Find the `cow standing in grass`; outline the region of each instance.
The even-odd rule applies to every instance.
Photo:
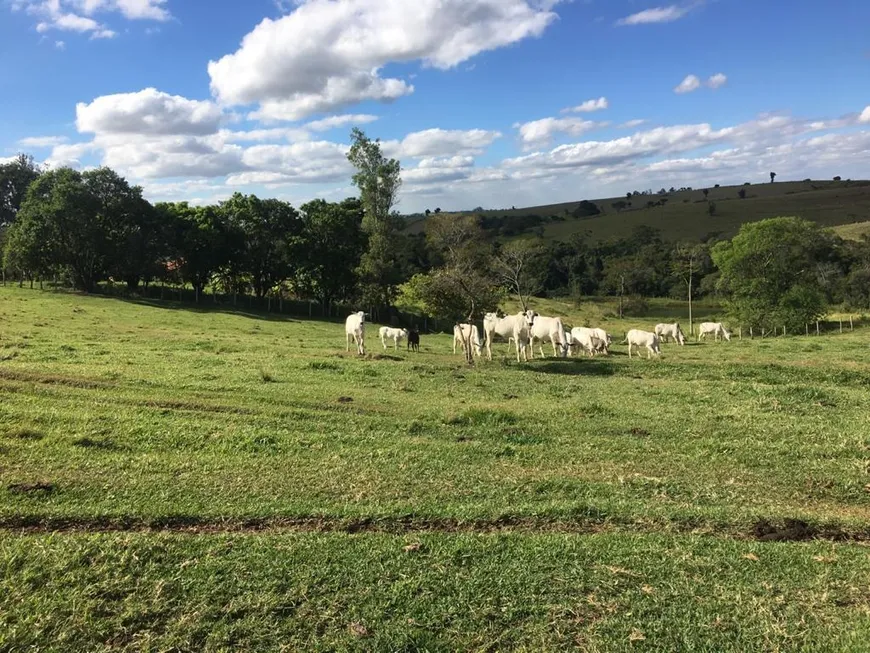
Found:
[[[552,343],[554,353],[554,357],[565,357],[567,354],[567,342],[565,336],[565,330],[561,319],[557,317],[546,317],[534,314],[534,321],[530,329],[530,347],[532,351],[532,358],[534,358],[534,345],[538,340],[541,357],[544,358],[543,345],[546,341]]]
[[[387,348],[387,340],[391,340],[395,343],[393,348],[397,350],[400,342],[408,339],[408,330],[403,328],[393,328],[384,326],[379,329],[379,336],[385,351]]]
[[[488,359],[492,361],[492,341],[495,336],[499,336],[508,340],[509,351],[511,341],[516,343],[517,361],[524,360],[528,360],[528,345],[530,338],[529,328],[533,323],[534,317],[531,312],[521,313],[500,318],[497,313],[486,313],[483,323],[484,328],[485,344]]]
[[[681,329],[679,323],[667,324],[661,323],[656,325],[655,332],[661,342],[666,342],[671,339],[680,345],[685,346],[685,336]]]
[[[467,324],[458,324],[454,326],[454,330],[453,353],[456,354],[457,343],[465,350],[467,346],[473,348],[474,355],[480,357],[482,348],[478,326],[474,325],[465,323]]]
[[[599,329],[595,329],[583,327],[575,327],[568,333],[566,333],[566,337],[569,354],[574,349],[585,351],[591,357],[600,351],[606,351],[607,343],[599,338]]]
[[[636,329],[632,329],[626,334],[626,338],[623,342],[627,342],[629,358],[631,359],[633,346],[639,349],[644,346],[647,350],[649,359],[654,355],[661,356],[659,338],[655,333]]]
[[[413,329],[408,332],[407,347],[408,349],[415,352],[419,352],[420,338],[420,333],[415,329]]]
[[[698,336],[698,341],[710,334],[714,334],[714,340],[718,341],[722,338],[730,343],[731,335],[721,322],[714,323],[710,322],[704,322],[699,325]]]
[[[346,319],[346,337],[347,351],[350,351],[350,345],[351,341],[355,342],[357,346],[358,354],[365,355],[364,337],[365,325],[365,313],[361,311],[350,315]]]

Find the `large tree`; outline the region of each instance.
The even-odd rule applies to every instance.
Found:
[[[352,144],[348,153],[348,159],[356,169],[352,182],[359,188],[364,214],[362,227],[368,239],[367,248],[360,261],[359,272],[362,299],[364,303],[381,307],[390,305],[394,297],[398,277],[394,243],[395,225],[391,215],[392,207],[396,204],[398,192],[401,185],[401,167],[398,160],[384,157],[379,140],[372,141],[359,128],[353,128],[351,135]]]
[[[9,225],[14,221],[30,185],[40,175],[40,169],[34,162],[33,157],[20,153],[15,159],[0,166],[0,229]]]
[[[516,294],[524,312],[528,309],[528,298],[540,290],[544,273],[542,262],[543,256],[543,247],[540,241],[528,239],[509,241],[502,246],[493,260],[494,266],[503,284]]]
[[[70,168],[60,168],[43,174],[32,183],[11,230],[7,253],[14,242],[19,250],[15,256],[31,261],[44,260],[67,272],[76,288],[91,292],[105,270],[108,259],[115,251],[110,235],[113,231],[107,222],[112,218],[101,210],[100,202],[86,183],[81,173]],[[21,237],[21,234],[39,234],[39,241]]]
[[[295,262],[291,253],[291,244],[301,225],[298,214],[290,204],[276,199],[260,199],[254,195],[236,194],[221,204],[221,209],[231,225],[237,228],[243,235],[242,268],[250,277],[255,294],[261,298],[291,276]]]
[[[805,323],[814,321],[826,312],[826,300],[818,274],[819,266],[837,259],[838,239],[815,223],[795,217],[780,217],[744,224],[732,240],[718,243],[712,250],[713,261],[721,272],[719,287],[729,295],[728,306],[733,317],[744,325],[770,328],[786,325],[792,330],[802,330]]]
[[[502,292],[490,267],[492,248],[486,241],[477,216],[460,216],[438,215],[427,221],[426,230],[428,243],[443,257],[444,265],[425,274],[416,275],[402,288],[405,301],[419,305],[429,314],[439,318],[459,322],[473,322],[482,318],[484,313],[495,310],[502,297]],[[473,358],[472,342],[465,342],[464,347],[467,359],[471,362]]]
[[[363,212],[359,199],[351,198],[339,203],[331,203],[321,199],[311,201],[300,208],[301,228],[294,247],[300,258],[295,278],[296,289],[303,295],[315,298],[326,307],[333,301],[349,298],[355,290],[357,279],[355,271],[359,264],[364,244],[361,228]]]

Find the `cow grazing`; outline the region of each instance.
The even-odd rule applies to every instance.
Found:
[[[636,329],[631,329],[626,335],[626,340],[622,342],[628,342],[628,348],[629,358],[632,358],[632,351],[633,347],[646,347],[648,354],[648,360],[652,355],[661,356],[659,338],[655,333]]]
[[[567,344],[565,336],[565,330],[560,318],[556,317],[546,317],[534,314],[534,320],[530,330],[530,345],[532,352],[532,358],[534,358],[534,346],[536,341],[539,341],[539,347],[542,359],[544,356],[543,349],[543,345],[546,341],[552,343],[555,357],[563,357],[567,355]]]
[[[576,327],[566,334],[569,352],[573,349],[585,351],[590,357],[600,351],[606,351],[607,345],[607,341],[599,338],[600,329],[594,329],[583,327]]]
[[[718,341],[721,337],[730,342],[731,335],[721,322],[714,323],[710,322],[704,322],[699,325],[698,334],[698,341],[710,334],[714,334],[714,340]]]
[[[681,346],[685,345],[685,336],[681,329],[679,323],[668,324],[660,323],[655,326],[655,332],[661,342],[667,342],[670,338]]]
[[[350,351],[350,344],[352,340],[357,344],[358,355],[365,355],[364,337],[365,325],[365,313],[361,311],[350,315],[346,319],[346,333],[347,351]]]
[[[415,352],[419,352],[420,338],[420,333],[415,329],[409,330],[407,341],[407,348]]]
[[[592,331],[593,336],[599,340],[599,351],[609,355],[609,348],[612,343],[612,337],[603,328],[593,328]]]
[[[499,318],[498,313],[488,313],[484,316],[483,327],[484,325],[485,345],[488,359],[492,361],[492,340],[496,336],[508,339],[509,351],[511,340],[517,344],[517,362],[521,361],[521,352],[523,360],[528,360],[527,348],[530,337],[529,330],[534,318],[530,313],[520,313]]]
[[[467,324],[458,324],[454,326],[454,330],[453,353],[456,353],[457,343],[464,349],[467,343],[474,348],[474,355],[481,356],[481,351],[482,347],[478,327],[475,325]]]
[[[403,328],[393,328],[384,326],[379,329],[379,333],[380,339],[385,350],[387,349],[387,340],[392,340],[394,344],[394,349],[397,350],[400,342],[408,339],[408,330]]]

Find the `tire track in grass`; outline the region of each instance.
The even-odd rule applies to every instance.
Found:
[[[790,518],[758,518],[752,525],[700,524],[696,520],[620,521],[591,517],[571,520],[516,516],[504,516],[492,519],[463,519],[444,517],[422,517],[406,516],[346,518],[323,516],[303,516],[280,518],[218,518],[181,515],[152,518],[130,517],[51,517],[20,515],[0,516],[0,531],[28,534],[53,533],[164,532],[198,534],[293,532],[312,533],[384,533],[388,534],[439,533],[491,534],[496,533],[559,534],[578,535],[604,533],[658,534],[663,533],[691,534],[722,538],[771,542],[820,541],[870,543],[870,527],[850,528],[835,524],[814,524]],[[29,488],[16,488],[18,492]]]

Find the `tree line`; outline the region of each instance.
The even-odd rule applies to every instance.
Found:
[[[237,193],[225,201],[198,207],[185,202],[148,203],[141,191],[109,168],[41,170],[27,155],[0,166],[0,232],[4,276],[20,281],[53,280],[85,292],[95,292],[105,281],[124,283],[132,294],[155,282],[192,288],[197,299],[207,288],[222,294],[291,297],[330,305],[338,301],[377,311],[384,320],[395,305],[446,320],[478,319],[510,294],[526,305],[530,296],[616,296],[619,314],[642,315],[646,298],[663,297],[690,301],[711,294],[726,302],[732,317],[745,326],[797,328],[823,314],[829,305],[846,303],[858,309],[870,308],[870,241],[845,241],[812,223],[795,218],[781,218],[746,224],[734,238],[726,241],[713,234],[703,242],[681,243],[665,241],[657,229],[641,225],[625,236],[595,243],[582,233],[563,241],[544,241],[541,237],[509,238],[513,228],[494,234],[494,218],[433,212],[425,219],[422,233],[407,233],[407,222],[394,210],[401,185],[401,164],[384,156],[379,143],[354,128],[348,157],[356,171],[353,180],[359,194],[341,201],[314,200],[295,208],[288,202]]]

